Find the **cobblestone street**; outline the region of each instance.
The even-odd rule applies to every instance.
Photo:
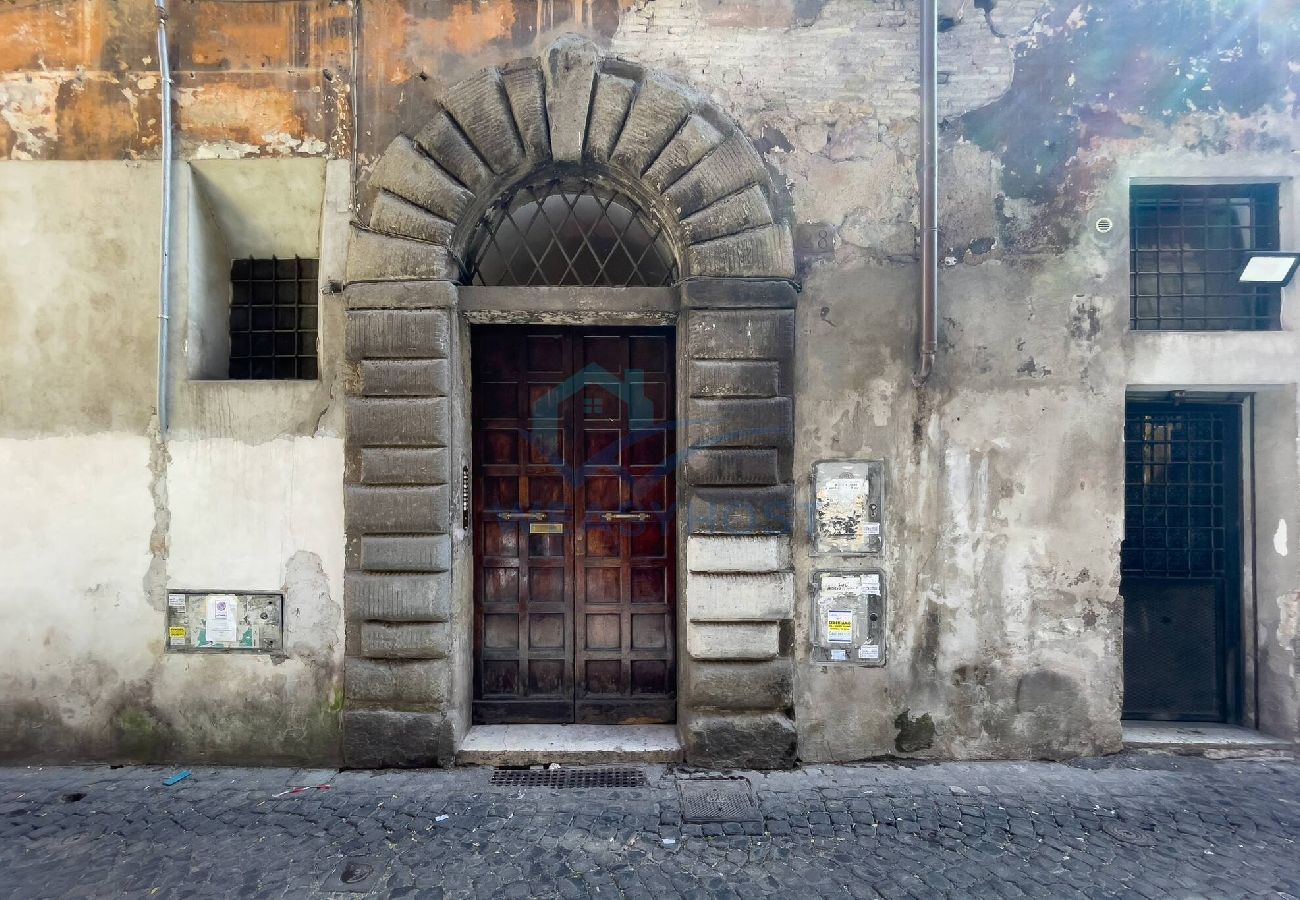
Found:
[[[403,897],[867,897],[1300,897],[1300,769],[1289,759],[1228,760],[1133,754],[1071,763],[977,763],[829,766],[777,773],[748,773],[764,821],[683,825],[675,770],[649,766],[646,787],[559,789],[492,786],[490,770],[352,772],[205,768],[171,787],[162,785],[172,769],[91,767],[0,769],[0,895],[7,897],[246,897],[356,896]],[[276,796],[296,785],[330,786]]]

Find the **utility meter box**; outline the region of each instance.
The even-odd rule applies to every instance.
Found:
[[[813,465],[812,486],[814,500],[812,530],[813,554],[860,555],[877,555],[882,552],[884,539],[883,518],[883,462],[867,460],[819,461]]]
[[[813,591],[815,618],[813,625],[813,661],[819,664],[848,664],[866,666],[884,666],[886,657],[885,636],[885,588],[882,573],[878,570],[833,571],[822,570],[813,574]]]

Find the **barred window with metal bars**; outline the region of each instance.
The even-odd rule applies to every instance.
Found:
[[[1241,184],[1233,185],[1133,185],[1130,197],[1131,261],[1131,327],[1136,330],[1272,330],[1280,328],[1281,289],[1275,286],[1242,284],[1237,280],[1251,251],[1279,249],[1279,205],[1277,184]]]
[[[504,196],[485,216],[468,247],[462,280],[465,284],[491,286],[668,286],[678,279],[678,266],[663,227],[642,211],[634,200],[617,190],[582,178],[550,179],[523,185]]]
[[[1125,533],[1121,555],[1123,573],[1148,577],[1218,577],[1229,572],[1233,538],[1231,515],[1237,475],[1228,451],[1239,439],[1238,411],[1231,407],[1188,405],[1176,408],[1130,404],[1125,419]]]
[[[314,379],[318,377],[317,345],[318,315],[317,259],[250,258],[232,260],[231,270],[230,343],[229,378],[234,379]]]

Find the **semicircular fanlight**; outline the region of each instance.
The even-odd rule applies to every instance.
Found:
[[[487,213],[469,243],[462,280],[465,285],[504,286],[668,286],[678,279],[678,266],[663,227],[639,209],[634,200],[614,189],[583,179],[550,179],[520,186],[506,195]]]

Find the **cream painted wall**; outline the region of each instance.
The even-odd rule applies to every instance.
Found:
[[[188,170],[178,163],[173,292],[173,398],[176,426],[164,443],[157,433],[155,404],[159,164],[25,162],[0,164],[0,232],[17,251],[0,258],[0,445],[0,573],[0,757],[43,759],[133,759],[329,763],[337,758],[343,646],[343,453],[334,394],[342,313],[322,298],[322,380],[295,384],[191,383],[186,377]],[[285,595],[285,655],[170,654],[163,651],[167,589],[281,590]],[[339,228],[347,229],[347,163],[329,168],[327,221],[319,239],[323,284],[341,267]]]

